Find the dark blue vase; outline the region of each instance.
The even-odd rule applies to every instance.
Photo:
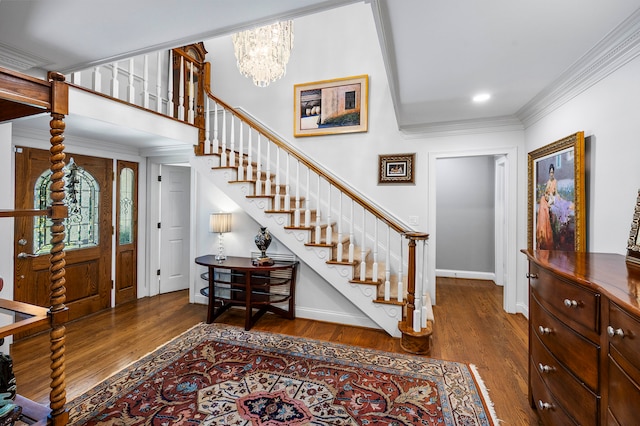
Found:
[[[267,259],[266,251],[271,243],[272,239],[270,232],[268,231],[266,227],[261,227],[259,233],[255,237],[255,243],[257,247],[261,252],[260,259]]]

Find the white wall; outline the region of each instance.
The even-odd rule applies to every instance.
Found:
[[[437,190],[436,205],[437,217],[436,221],[437,237],[436,268],[439,276],[443,275],[443,270],[447,270],[449,277],[461,271],[470,272],[484,272],[487,277],[495,272],[495,237],[494,233],[495,219],[494,180],[494,156],[476,156],[472,157],[442,158],[437,161]]]
[[[295,37],[293,48],[286,75],[266,88],[258,88],[238,72],[230,36],[206,41],[207,59],[212,65],[212,91],[231,106],[243,108],[282,137],[286,141],[407,224],[411,215],[419,219],[415,231],[431,233],[430,251],[434,249],[435,223],[431,226],[429,198],[430,178],[429,162],[432,156],[496,155],[514,152],[513,168],[526,167],[523,131],[514,131],[497,133],[407,136],[398,130],[385,69],[370,4],[358,3],[294,20]],[[293,89],[295,84],[352,76],[369,74],[369,127],[367,133],[359,133],[297,138],[293,138]],[[416,153],[415,185],[377,185],[378,154]],[[523,268],[516,273],[514,260],[511,283],[504,283],[518,297],[516,309],[515,295],[510,310],[526,311],[527,295]],[[514,252],[526,245],[526,233],[518,232],[517,247],[515,237],[512,244]],[[435,283],[435,262],[431,258],[429,266],[429,283]],[[526,210],[520,202],[517,218],[526,217]],[[515,220],[512,225],[514,235],[518,226],[524,226]],[[435,301],[435,291],[431,299]]]
[[[640,143],[638,139],[640,112],[640,56],[528,128],[525,135],[527,152],[553,142],[578,131],[584,131],[589,155],[585,167],[589,186],[586,191],[587,217],[587,250],[597,252],[626,253],[626,246],[638,190],[640,186]]]

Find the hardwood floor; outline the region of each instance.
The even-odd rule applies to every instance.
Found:
[[[538,425],[537,414],[529,407],[527,395],[527,321],[524,316],[505,313],[502,308],[503,288],[486,281],[438,278],[437,291],[438,306],[434,306],[435,325],[431,357],[475,364],[488,390],[497,414],[505,425]],[[67,324],[66,361],[67,400],[71,400],[102,380],[194,325],[206,320],[206,306],[189,304],[187,292],[181,291],[138,300]],[[252,329],[336,342],[395,352],[402,352],[399,340],[390,337],[383,331],[301,319],[285,320],[267,313]],[[14,343],[11,350],[19,394],[45,404],[49,397],[49,336],[45,333]],[[244,324],[243,309],[231,309],[216,321],[239,326]]]

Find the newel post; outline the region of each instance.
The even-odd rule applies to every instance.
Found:
[[[398,327],[402,334],[401,341],[401,345],[402,349],[408,352],[418,354],[429,354],[431,348],[432,330],[432,321],[427,319],[426,327],[421,327],[420,312],[415,308],[416,298],[416,273],[417,269],[416,246],[416,241],[423,241],[428,239],[428,234],[416,233],[405,233],[405,236],[408,240],[407,288],[406,303],[406,312],[402,321],[400,321]]]

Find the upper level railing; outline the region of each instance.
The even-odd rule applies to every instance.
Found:
[[[220,154],[222,166],[238,167],[238,180],[255,181],[256,195],[274,196],[273,211],[293,211],[293,227],[314,228],[314,244],[336,247],[334,262],[360,263],[358,276],[353,280],[366,283],[383,282],[379,302],[407,304],[405,328],[418,332],[425,327],[431,305],[427,283],[425,245],[429,235],[416,232],[286,142],[280,137],[245,113],[230,106],[212,93],[210,83],[210,64],[204,61],[206,51],[201,43],[174,50],[130,59],[122,66],[116,63],[71,74],[71,82],[194,125],[199,128],[199,139],[194,146],[195,155]]]

